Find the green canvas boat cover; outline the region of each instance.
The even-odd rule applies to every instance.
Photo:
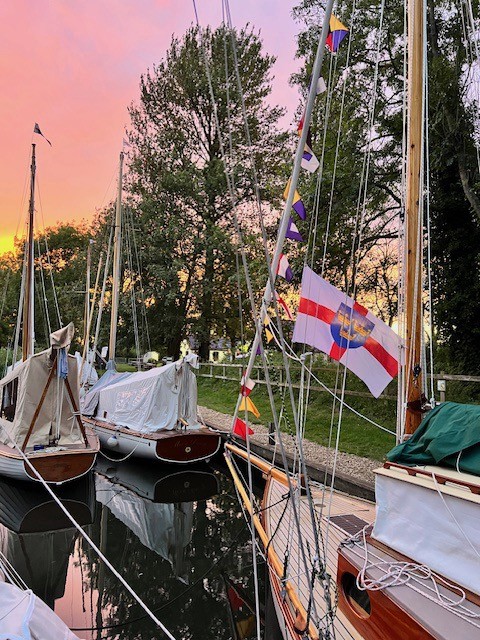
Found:
[[[439,405],[429,412],[416,431],[409,439],[393,448],[386,456],[389,461],[407,465],[435,465],[451,467],[464,472],[480,476],[480,405],[467,405],[450,402],[446,402]]]

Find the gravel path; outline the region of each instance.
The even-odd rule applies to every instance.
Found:
[[[352,454],[339,452],[337,462],[337,471],[349,475],[364,482],[374,484],[374,475],[373,470],[379,467],[382,463]],[[333,451],[319,444],[304,439],[303,447],[306,461],[331,467],[333,455]],[[232,417],[226,414],[203,407],[198,407],[199,412],[204,421],[208,422],[222,431],[230,432]],[[268,429],[262,425],[253,425],[255,433],[251,438],[252,441],[262,445],[267,445]],[[284,432],[282,438],[286,451],[293,454],[295,450],[293,439]]]

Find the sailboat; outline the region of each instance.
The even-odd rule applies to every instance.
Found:
[[[405,439],[389,453],[387,462],[376,471],[376,504],[346,495],[328,487],[314,486],[308,480],[299,440],[299,474],[289,473],[285,462],[283,471],[250,453],[248,429],[244,429],[248,450],[227,443],[226,459],[237,488],[264,547],[276,611],[285,640],[319,640],[323,638],[370,640],[450,640],[480,638],[480,549],[477,542],[480,523],[479,433],[480,407],[445,402],[431,409],[422,397],[421,290],[420,219],[422,156],[424,9],[422,1],[409,4],[408,103],[407,179],[405,248],[406,280],[405,358],[402,364],[406,393],[399,407],[406,413],[403,419]],[[260,341],[261,323],[273,295],[269,284],[275,280],[298,175],[331,16],[332,2],[328,2],[311,82],[304,123],[271,270],[246,379]],[[266,480],[262,502],[257,506],[234,462],[237,455],[262,471]],[[342,338],[353,341],[349,330],[345,330]]]
[[[23,294],[18,315],[23,312],[22,344],[23,362],[14,365],[12,369],[0,382],[1,405],[0,426],[0,474],[16,479],[31,480],[43,480],[50,483],[60,484],[83,476],[93,467],[99,447],[99,442],[92,430],[85,427],[79,415],[79,397],[76,359],[67,353],[74,334],[73,323],[50,334],[50,349],[34,354],[34,205],[36,167],[35,144],[32,146],[28,238],[26,243]]]
[[[85,396],[82,409],[86,423],[92,427],[100,439],[102,447],[124,457],[136,457],[163,462],[181,464],[208,461],[219,451],[221,439],[218,433],[200,423],[197,416],[197,390],[194,369],[198,368],[198,357],[191,353],[181,359],[150,370],[133,373],[117,373],[115,362],[121,272],[122,208],[122,185],[124,153],[121,151],[115,219],[112,304],[109,346],[109,360],[106,373],[90,390]]]

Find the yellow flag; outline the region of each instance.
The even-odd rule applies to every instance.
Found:
[[[260,413],[257,408],[254,404],[249,397],[243,396],[241,402],[239,406],[239,411],[242,411],[240,410],[251,412],[256,418],[260,418]]]
[[[269,330],[270,320],[270,319],[267,313],[264,319],[265,330],[266,340],[267,338],[267,343],[270,343],[274,338],[274,337],[273,333]]]
[[[329,25],[330,29],[332,32],[337,31],[348,31],[348,28],[344,25],[332,14],[330,18]]]

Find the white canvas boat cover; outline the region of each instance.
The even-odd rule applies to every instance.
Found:
[[[107,370],[104,374],[85,395],[82,401],[81,399],[82,407],[82,413],[86,416],[94,416],[98,405],[101,390],[108,386],[115,384],[131,376],[132,374],[128,372],[120,373],[113,370]]]
[[[2,401],[2,414],[0,418],[0,441],[12,447],[11,437],[20,447],[24,441],[45,388],[52,366],[49,349],[32,356],[18,365],[0,381],[0,397]],[[48,446],[52,434],[59,433],[58,446],[62,445],[84,443],[77,421],[73,416],[73,408],[66,389],[64,380],[54,375],[50,384],[40,411],[36,419],[33,431],[28,441],[28,447],[39,445]],[[68,378],[76,407],[79,407],[77,362],[74,356],[68,355]]]
[[[49,640],[79,640],[78,636],[74,635],[57,615],[30,590],[23,590],[12,584],[0,581],[0,640],[32,640],[36,639]]]
[[[132,373],[129,378],[100,389],[96,418],[120,426],[147,433],[174,429],[179,421],[183,420],[191,428],[200,428],[197,417],[197,390],[196,377],[191,367],[196,365],[195,358],[188,357],[145,372]]]
[[[155,503],[148,499],[142,497],[120,485],[112,482],[100,474],[96,474],[95,479],[97,501],[106,506],[118,520],[130,529],[143,545],[156,553],[169,563],[174,571],[176,576],[184,582],[188,582],[188,568],[185,562],[185,550],[190,542],[193,522],[193,503],[177,503],[173,504]]]
[[[427,487],[385,475],[382,469],[376,476],[376,492],[377,514],[372,537],[429,568],[475,593],[480,593],[480,578],[479,563],[480,547],[478,535],[480,528],[480,507],[478,496],[470,495],[468,499],[438,486]],[[438,468],[439,475],[443,469]]]
[[[87,386],[87,388],[91,388],[98,380],[98,375],[94,367],[91,363],[93,358],[93,354],[89,353],[83,364],[83,371],[82,368],[82,355],[79,351],[75,352],[75,357],[77,361],[77,368],[79,373],[81,372],[81,380],[79,381],[81,386]]]

